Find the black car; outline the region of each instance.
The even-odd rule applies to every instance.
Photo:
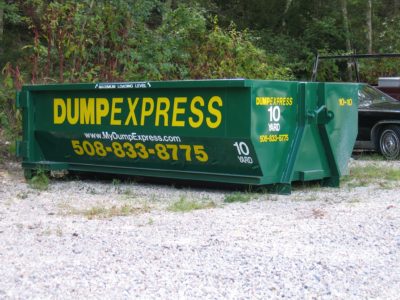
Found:
[[[358,133],[356,145],[356,148],[361,149],[372,149],[378,151],[388,159],[396,159],[400,158],[400,101],[396,100],[372,86],[366,85],[363,89],[359,91],[359,111],[358,115],[359,119]]]

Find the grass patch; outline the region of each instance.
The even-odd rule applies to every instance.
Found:
[[[364,187],[368,186],[371,182],[372,181],[361,179],[357,180],[352,180],[350,176],[350,180],[347,183],[347,185],[349,188]]]
[[[369,161],[384,161],[387,159],[382,155],[381,154],[374,152],[376,153],[366,152],[362,152],[358,154],[353,155],[356,160]]]
[[[134,206],[129,204],[125,204],[121,206],[116,206],[108,207],[100,205],[94,206],[88,209],[79,210],[67,204],[59,205],[59,206],[62,211],[62,215],[80,215],[85,216],[88,220],[97,219],[110,219],[114,217],[124,216],[135,215],[143,213],[150,212],[151,208],[145,203],[142,207]]]
[[[48,228],[44,230],[40,233],[37,235],[42,236],[46,236],[55,235],[59,237],[61,237],[63,236],[63,232],[61,227],[59,226],[57,226],[57,228],[52,230],[51,228]]]
[[[94,218],[103,219],[109,219],[113,217],[123,216],[127,216],[137,214],[148,212],[150,211],[150,207],[146,204],[142,207],[138,207],[127,204],[120,206],[113,206],[108,208],[103,206],[96,206],[86,210],[80,212],[89,219],[96,219]]]
[[[112,181],[112,185],[114,186],[118,186],[121,185],[121,180],[116,178],[115,177]]]
[[[306,195],[304,199],[304,201],[308,201],[310,202],[317,201],[318,199],[318,195],[317,195],[313,193]]]
[[[212,208],[216,207],[216,204],[212,201],[204,202],[200,202],[189,200],[188,201],[185,197],[181,196],[179,200],[173,203],[167,208],[169,211],[176,212],[187,212],[195,210]]]
[[[16,198],[23,199],[27,199],[29,196],[29,194],[25,192],[19,192],[16,196],[18,197]]]
[[[361,202],[359,198],[351,198],[349,201],[349,203],[354,203],[352,204],[356,203],[360,203]]]
[[[342,177],[342,183],[346,183],[348,187],[364,187],[374,182],[378,184],[384,188],[389,188],[392,186],[387,182],[391,182],[400,180],[400,170],[395,168],[381,167],[374,165],[369,165],[367,166],[353,167],[350,171],[350,175]]]
[[[230,203],[239,202],[244,203],[248,202],[253,199],[253,194],[249,193],[246,193],[237,192],[226,195],[225,194],[224,203]]]
[[[395,188],[395,184],[391,181],[382,181],[384,182],[379,182],[378,184],[381,189],[384,189],[389,190],[393,188]]]
[[[36,172],[38,173],[30,179],[29,182],[30,187],[34,189],[43,191],[48,189],[50,180],[45,171],[40,169]]]
[[[382,180],[395,181],[400,180],[400,170],[393,168],[379,167],[375,165],[369,165],[367,166],[353,167],[350,171],[350,176],[344,176],[344,180],[350,181],[352,179],[363,180],[384,179]]]

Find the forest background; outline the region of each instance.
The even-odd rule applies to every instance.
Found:
[[[76,82],[96,82],[195,79],[233,78],[303,80],[309,79],[316,53],[324,54],[367,53],[391,53],[400,51],[400,0],[185,0],[111,0],[105,1],[83,0],[0,0],[0,161],[14,152],[14,141],[21,131],[20,113],[15,109],[15,91],[25,84]],[[400,61],[390,59],[361,62],[363,80],[373,82],[380,75],[399,75]],[[345,65],[332,62],[321,65],[319,73],[319,80],[348,80]]]

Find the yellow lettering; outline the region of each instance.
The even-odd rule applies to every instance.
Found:
[[[201,96],[197,96],[192,99],[190,107],[191,111],[198,119],[197,122],[196,120],[195,122],[193,117],[189,117],[189,123],[191,127],[196,128],[200,127],[202,125],[204,118],[203,111],[196,107],[196,103],[199,103],[200,106],[204,107],[205,103],[204,104],[204,100]]]
[[[135,114],[135,110],[139,100],[138,96],[137,98],[134,99],[134,101],[133,103],[131,98],[128,98],[128,102],[130,111],[128,116],[126,120],[124,125],[128,125],[130,121],[131,120],[132,120],[132,124],[135,126],[138,124],[137,119]]]
[[[215,108],[214,108],[213,104],[215,103],[220,107],[224,106],[223,105],[223,102],[221,98],[218,96],[213,96],[209,101],[208,105],[208,109],[209,113],[215,117],[215,121],[212,121],[210,117],[207,117],[206,120],[207,124],[209,128],[218,128],[221,123],[222,119],[222,115],[221,111]]]
[[[151,116],[154,110],[154,101],[152,98],[148,97],[144,97],[143,99],[141,116],[141,120],[140,125],[142,125],[142,127],[145,123],[145,118]],[[148,108],[146,108],[147,104],[149,104]]]
[[[121,120],[115,118],[116,115],[121,113],[121,108],[117,107],[116,108],[116,104],[119,104],[123,102],[123,98],[112,98],[112,102],[111,115],[110,125],[121,125]]]
[[[95,113],[94,98],[88,98],[90,99],[82,98],[80,100],[80,124],[95,124]]]
[[[72,100],[71,98],[67,98],[67,119],[70,124],[73,125],[77,124],[77,123],[79,119],[79,98],[74,98],[74,109],[72,109]],[[74,112],[72,116],[72,111]]]
[[[96,98],[96,123],[97,125],[101,125],[102,121],[102,118],[108,115],[109,111],[109,103],[107,99],[108,98]]]
[[[179,104],[182,104],[187,102],[187,97],[175,97],[174,100],[173,109],[172,124],[170,124],[174,127],[184,127],[185,125],[185,121],[179,120],[178,119],[178,115],[186,114],[185,113],[185,108],[179,108]]]
[[[157,100],[156,115],[155,122],[155,126],[159,126],[160,122],[160,119],[161,115],[164,119],[164,123],[163,126],[168,126],[168,112],[170,108],[170,101],[168,98],[164,97],[158,97]],[[162,103],[164,106],[164,108],[161,108]]]
[[[61,124],[65,121],[66,115],[66,105],[63,99],[61,98],[54,98],[53,105],[53,112],[54,112],[53,116],[54,124]]]

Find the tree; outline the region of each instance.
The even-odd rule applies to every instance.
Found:
[[[3,41],[4,23],[4,4],[5,6],[4,0],[0,0],[0,58],[3,54]]]
[[[341,6],[343,22],[343,26],[345,34],[346,44],[346,51],[349,52],[352,50],[351,45],[350,35],[349,22],[347,6],[347,0],[341,0]]]
[[[368,53],[372,54],[372,42],[373,44],[372,37],[373,33],[372,29],[372,0],[368,0],[367,3],[367,11],[366,15],[367,25],[367,40],[368,44],[367,49],[368,47]]]
[[[286,3],[285,8],[283,14],[282,28],[283,27],[287,26],[286,25],[286,23],[285,18],[288,12],[293,0],[286,0]]]

